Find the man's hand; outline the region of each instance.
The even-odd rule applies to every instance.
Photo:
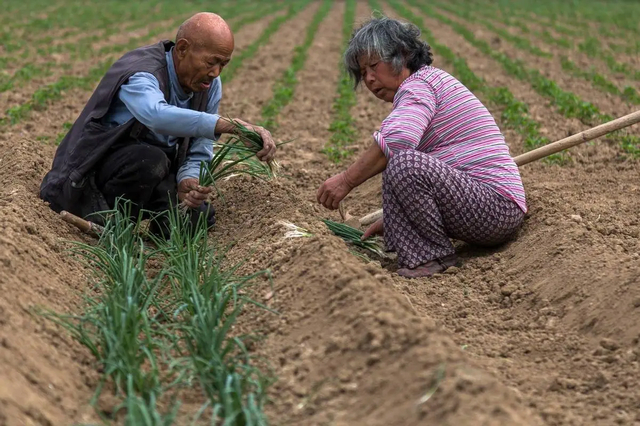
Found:
[[[178,199],[190,208],[198,208],[208,197],[212,189],[209,187],[203,187],[199,185],[199,180],[196,178],[185,178],[178,185]]]
[[[365,240],[370,237],[376,235],[384,235],[383,218],[380,218],[375,222],[371,225],[369,227],[364,233],[361,239]]]
[[[353,186],[349,184],[344,171],[326,180],[322,185],[317,192],[317,201],[326,208],[333,210],[337,209],[340,203],[353,188]]]
[[[260,135],[263,141],[263,149],[256,154],[259,160],[264,162],[268,162],[274,159],[276,151],[276,145],[274,140],[270,132],[266,129],[260,126],[254,125],[239,119],[234,119],[246,127],[254,131]]]

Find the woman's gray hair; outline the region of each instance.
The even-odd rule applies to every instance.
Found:
[[[426,65],[431,65],[433,59],[430,46],[420,39],[421,32],[417,26],[407,22],[403,22],[386,17],[373,18],[354,31],[344,55],[344,63],[348,72],[355,82],[356,89],[362,80],[362,76],[358,59],[363,57],[370,58],[378,58],[382,61],[391,64],[394,71],[399,74],[405,65],[412,73]]]

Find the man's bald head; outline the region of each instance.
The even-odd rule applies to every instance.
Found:
[[[174,65],[181,85],[187,93],[208,90],[213,80],[218,77],[226,64],[230,61],[234,46],[234,40],[232,32],[227,23],[218,14],[204,12],[193,15],[180,26],[176,35],[176,43],[173,53]]]
[[[206,12],[202,12],[196,14],[189,18],[180,26],[176,35],[176,43],[181,39],[185,39],[199,48],[206,47],[213,42],[220,45],[225,44],[233,50],[234,44],[234,40],[232,32],[230,28],[223,18],[214,13]]]

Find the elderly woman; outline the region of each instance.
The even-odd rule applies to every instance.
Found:
[[[451,238],[485,246],[493,246],[504,242],[513,236],[522,223],[527,209],[521,177],[498,126],[485,106],[462,84],[448,73],[432,66],[432,56],[429,45],[420,39],[420,30],[414,25],[384,17],[371,20],[355,31],[345,53],[345,64],[357,87],[362,81],[377,98],[393,104],[392,111],[373,135],[374,143],[346,170],[326,180],[317,192],[318,202],[330,209],[337,209],[340,202],[351,190],[382,171],[383,217],[366,230],[364,237],[383,233],[387,250],[397,252],[399,274],[408,277],[427,277],[458,263]]]

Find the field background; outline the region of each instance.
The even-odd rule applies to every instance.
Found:
[[[417,23],[435,53],[434,65],[455,75],[486,104],[504,131],[513,156],[640,108],[640,3],[628,1],[525,2],[392,0],[384,1],[220,1],[87,2],[5,0],[0,23],[0,424],[58,425],[96,421],[96,413],[88,404],[100,377],[90,353],[60,328],[33,313],[36,306],[62,312],[81,312],[89,271],[68,255],[66,240],[92,241],[61,221],[36,195],[59,142],[108,66],[126,51],[164,38],[172,39],[179,23],[196,11],[216,11],[228,20],[236,36],[236,52],[224,74],[221,113],[268,125],[279,140],[295,140],[278,151],[284,174],[272,183],[237,177],[222,185],[224,200],[217,201],[218,223],[211,236],[222,245],[234,243],[229,260],[247,259],[244,272],[271,269],[275,296],[267,302],[279,315],[249,307],[240,319],[237,328],[265,335],[250,350],[268,360],[277,376],[266,411],[272,424],[311,425],[515,424],[522,425],[628,425],[640,423],[640,218],[639,125],[575,148],[566,154],[521,167],[530,210],[517,240],[495,251],[481,251],[459,244],[463,266],[428,280],[406,280],[374,261],[366,263],[323,227],[320,217],[339,219],[315,203],[315,189],[371,143],[371,135],[391,108],[365,91],[351,92],[339,69],[340,55],[354,23],[369,18],[373,9]],[[344,202],[352,215],[363,215],[381,206],[380,179],[360,187]],[[281,219],[312,230],[315,237],[285,240]],[[437,383],[439,388],[427,402],[416,404]],[[101,400],[105,413],[117,402]],[[259,295],[270,291],[268,283],[261,283]]]

